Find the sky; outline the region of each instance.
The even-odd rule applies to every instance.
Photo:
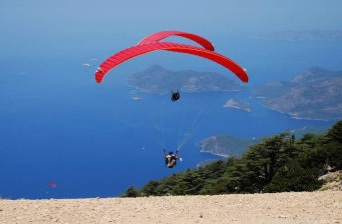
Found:
[[[246,37],[269,32],[287,30],[327,29],[342,30],[342,15],[340,11],[342,4],[341,0],[303,0],[299,1],[291,0],[215,0],[211,1],[195,0],[174,0],[170,1],[150,0],[139,1],[135,0],[114,1],[110,0],[60,0],[56,1],[36,0],[24,0],[18,1],[2,0],[0,11],[0,43],[1,49],[0,58],[24,57],[52,57],[56,58],[75,55],[81,52],[89,53],[107,49],[111,52],[123,45],[130,45],[137,42],[147,35],[162,30],[177,30],[191,32],[204,36],[213,41],[221,37],[237,36]]]

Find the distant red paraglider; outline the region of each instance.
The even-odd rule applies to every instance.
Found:
[[[107,73],[109,71],[118,65],[132,58],[140,55],[158,50],[165,50],[173,52],[185,53],[190,54],[208,59],[221,65],[229,70],[235,74],[240,80],[244,82],[248,82],[248,76],[245,69],[241,67],[236,63],[230,59],[218,53],[214,52],[214,47],[209,41],[204,38],[194,34],[178,31],[162,31],[148,36],[142,40],[135,46],[125,49],[113,55],[103,62],[98,68],[95,73],[95,78],[98,83],[101,83],[103,78]],[[202,47],[195,46],[170,42],[160,42],[160,40],[164,39],[171,36],[179,36],[187,38],[201,45]]]
[[[49,183],[50,187],[55,188],[56,188],[56,183],[55,183],[51,181]]]

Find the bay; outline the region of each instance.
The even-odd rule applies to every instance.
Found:
[[[177,56],[155,54],[121,65],[107,77],[101,85],[95,83],[93,76],[96,66],[88,68],[80,66],[86,58],[93,58],[93,55],[84,55],[80,52],[64,58],[27,59],[17,58],[7,58],[0,61],[3,68],[0,79],[0,132],[1,136],[0,149],[0,197],[13,199],[24,198],[32,199],[57,198],[116,197],[132,186],[141,187],[149,181],[160,178],[195,167],[204,160],[220,158],[213,155],[200,153],[197,143],[204,138],[217,134],[225,134],[248,138],[273,135],[283,131],[310,126],[329,126],[335,121],[317,121],[293,119],[286,115],[263,107],[258,99],[251,97],[252,91],[236,92],[182,93],[179,101],[171,102],[170,95],[156,95],[137,92],[128,86],[124,75],[146,69],[152,62],[173,70],[182,70],[190,67],[194,70],[224,72],[220,67],[207,62],[199,63],[198,59],[184,56],[180,62]],[[293,42],[246,40],[241,41],[233,41],[226,42],[227,52],[222,52],[247,65],[250,78],[249,87],[257,86],[270,81],[287,80],[295,73],[305,69],[310,66],[318,66],[328,69],[340,69],[341,43],[325,42]],[[162,148],[174,151],[179,145],[182,159],[174,169],[167,169],[164,165]],[[248,103],[252,108],[252,112],[223,107],[224,102],[231,98]],[[56,189],[49,186],[49,181],[56,182]]]

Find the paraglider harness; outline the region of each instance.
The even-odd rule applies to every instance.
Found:
[[[178,90],[174,92],[172,91],[171,90],[172,95],[171,100],[173,101],[177,101],[180,97],[179,91]]]
[[[171,168],[173,168],[176,164],[176,162],[178,158],[178,151],[177,149],[176,154],[173,154],[173,152],[169,152],[169,155],[167,155],[165,149],[162,150],[164,150],[164,154],[165,162],[166,167]]]

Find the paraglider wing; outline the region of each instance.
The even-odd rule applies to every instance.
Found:
[[[96,71],[95,74],[95,78],[98,83],[102,83],[101,82],[106,73],[116,66],[132,58],[140,55],[158,50],[166,50],[170,51],[190,54],[206,58],[215,62],[225,67],[234,73],[240,80],[244,82],[248,82],[248,76],[244,69],[242,68],[236,63],[230,59],[213,51],[208,50],[198,47],[182,44],[173,43],[167,42],[148,42],[150,43],[141,44],[128,48],[113,55],[102,63]]]
[[[56,188],[56,183],[55,183],[51,181],[50,180],[49,184],[51,187]]]
[[[226,68],[235,74],[240,80],[244,82],[248,82],[248,76],[245,69],[239,66],[237,63],[230,59],[222,55],[212,51],[204,50],[206,49],[196,48],[191,46],[187,46],[190,48],[170,49],[166,49],[169,51],[179,52],[191,54],[205,58],[206,58],[219,64]]]
[[[202,46],[206,49],[212,51],[214,51],[214,47],[211,42],[204,38],[200,36],[190,33],[178,31],[162,31],[150,35],[146,37],[137,44],[144,44],[152,42],[157,42],[168,37],[173,36],[179,36],[187,38],[195,42],[196,42]]]

